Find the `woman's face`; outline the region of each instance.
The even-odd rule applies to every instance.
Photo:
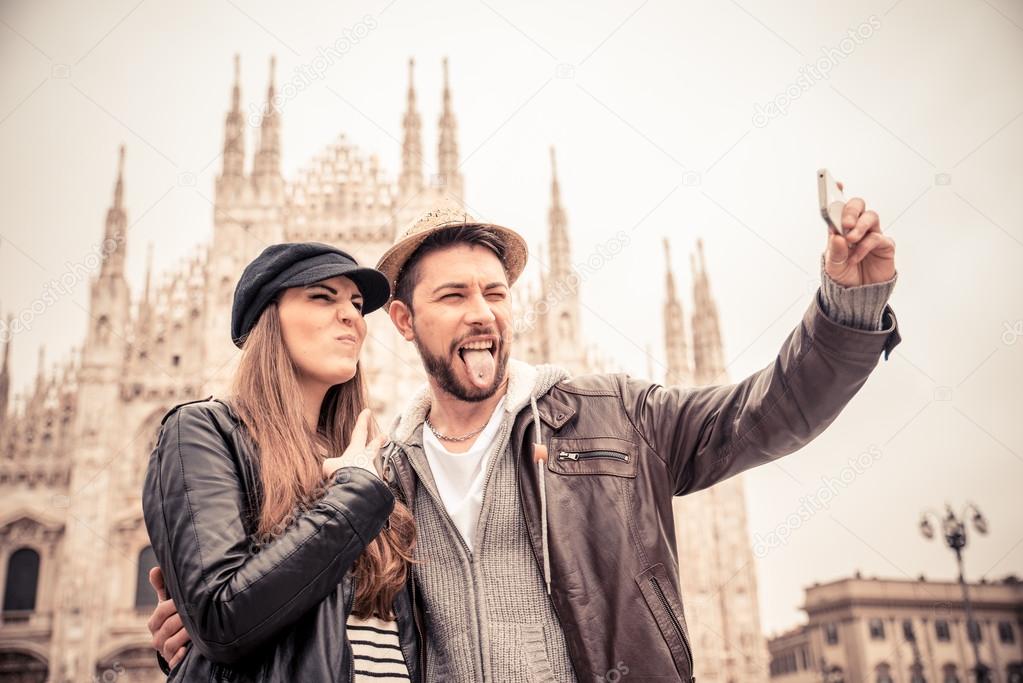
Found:
[[[311,285],[288,288],[282,292],[279,302],[279,314],[286,349],[298,372],[300,381],[332,386],[346,382],[355,375],[360,351],[366,332],[366,325],[362,314],[363,298],[356,284],[346,276],[337,276]]]

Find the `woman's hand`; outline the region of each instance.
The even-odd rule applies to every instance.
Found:
[[[164,658],[172,670],[184,657],[191,639],[184,627],[174,602],[168,596],[161,568],[158,566],[151,569],[148,576],[151,585],[157,593],[158,604],[148,622],[148,627],[152,637],[152,645]]]
[[[368,437],[370,424],[372,419],[371,412],[367,407],[359,414],[350,439],[348,447],[340,457],[328,458],[324,460],[322,465],[324,477],[328,479],[332,477],[336,471],[342,467],[351,466],[361,467],[379,476],[374,464],[374,457],[378,451],[388,440],[386,436],[382,434],[372,439]]]

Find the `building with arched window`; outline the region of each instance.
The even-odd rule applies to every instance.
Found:
[[[834,671],[840,671],[844,680],[878,683],[967,683],[973,679],[969,673],[975,663],[970,638],[978,640],[982,662],[993,671],[992,683],[1023,683],[1020,674],[1023,664],[1023,584],[1012,575],[997,583],[981,582],[969,586],[976,623],[968,629],[960,586],[955,582],[864,578],[857,576],[807,588],[804,603],[808,622],[769,640],[772,683],[814,683],[837,680]]]

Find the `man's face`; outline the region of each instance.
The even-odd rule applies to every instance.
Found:
[[[511,315],[510,291],[503,266],[496,254],[487,247],[469,244],[458,244],[429,252],[418,263],[419,280],[413,292],[412,311],[408,318],[392,311],[392,317],[406,338],[414,341],[428,373],[444,391],[463,401],[481,401],[493,396],[504,380],[508,363]]]

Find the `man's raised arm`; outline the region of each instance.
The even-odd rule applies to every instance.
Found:
[[[751,468],[796,451],[824,431],[865,383],[883,351],[885,360],[901,340],[894,312],[887,302],[897,278],[894,266],[894,241],[881,234],[877,214],[866,210],[862,199],[854,198],[847,203],[843,219],[846,235],[831,235],[821,262],[821,286],[797,327],[788,335],[772,363],[737,383],[697,387],[666,387],[630,378],[623,381],[623,399],[637,427],[668,466],[675,496],[698,491]]]

